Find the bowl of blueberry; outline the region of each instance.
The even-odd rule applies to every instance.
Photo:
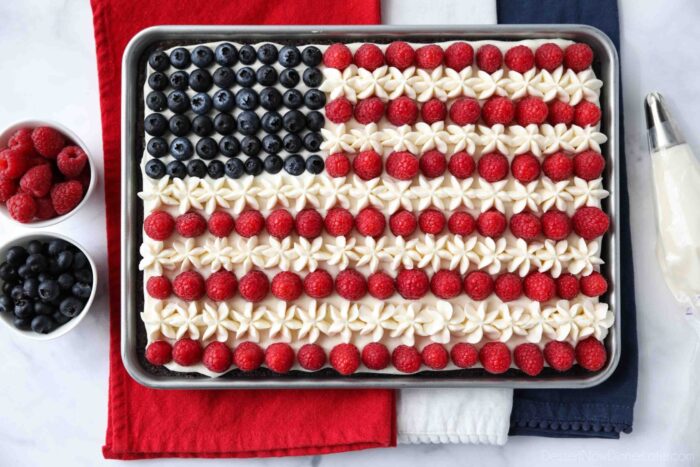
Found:
[[[12,331],[26,337],[39,340],[53,339],[63,335],[79,324],[89,310],[94,298],[97,281],[95,264],[84,248],[64,236],[54,233],[44,233],[23,236],[10,241],[0,247],[0,321]]]

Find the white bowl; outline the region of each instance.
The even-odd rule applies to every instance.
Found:
[[[0,203],[0,215],[6,219],[16,223],[20,225],[32,228],[42,228],[54,225],[72,216],[84,205],[94,189],[96,181],[96,172],[91,154],[85,144],[72,130],[57,122],[49,120],[24,120],[12,124],[4,129],[0,134],[0,147],[5,147],[13,134],[18,130],[22,128],[34,128],[45,126],[53,128],[60,132],[83,150],[88,158],[88,164],[90,168],[90,181],[88,186],[80,203],[71,211],[63,215],[51,219],[43,220],[36,220],[26,223],[21,223],[12,218],[9,214],[5,205]]]
[[[26,246],[32,240],[48,241],[54,239],[61,239],[73,245],[85,255],[89,263],[92,270],[92,291],[83,309],[79,314],[63,325],[60,326],[48,334],[40,334],[30,330],[21,330],[15,327],[10,313],[0,313],[0,322],[13,332],[24,337],[36,340],[49,340],[57,338],[67,333],[77,326],[84,318],[90,309],[96,293],[97,285],[97,270],[93,260],[84,247],[72,239],[54,232],[47,232],[47,233],[23,235],[8,241],[0,247],[0,259],[4,259],[7,252],[11,247],[18,246]],[[0,280],[0,288],[4,282]]]

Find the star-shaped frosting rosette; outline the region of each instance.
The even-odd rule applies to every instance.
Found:
[[[510,153],[511,138],[507,133],[505,126],[501,124],[496,124],[491,127],[480,125],[478,127],[478,133],[480,137],[480,144],[483,146],[482,151],[482,155],[496,150],[505,155]]]
[[[338,205],[348,210],[351,206],[350,197],[351,184],[347,183],[345,177],[330,178],[328,177],[321,177],[321,186],[318,191],[318,192],[323,200],[323,209],[328,210]]]
[[[257,195],[264,204],[266,210],[271,210],[278,204],[287,208],[290,206],[289,197],[289,184],[285,181],[283,177],[279,176],[268,179],[260,179],[260,186]]]
[[[217,305],[205,302],[202,315],[203,322],[205,329],[202,335],[202,340],[207,340],[213,337],[217,342],[226,342],[229,337],[229,333],[236,333],[238,325],[231,319],[229,307],[225,302],[221,302]]]
[[[422,268],[430,265],[435,273],[436,272],[441,269],[441,264],[442,260],[450,260],[450,254],[447,248],[448,235],[440,236],[436,238],[434,235],[426,234],[421,242],[417,244],[416,248],[421,257],[417,267]]]
[[[278,239],[274,237],[270,236],[268,240],[269,244],[263,247],[261,253],[264,259],[264,268],[268,269],[277,267],[283,271],[287,271],[291,268],[293,260],[296,258],[296,254],[292,245],[292,241],[290,237],[286,237],[282,239]]]
[[[194,189],[193,194],[199,203],[204,206],[204,209],[207,214],[211,214],[219,207],[226,208],[230,208],[229,200],[231,200],[233,195],[225,178],[221,178],[212,181],[202,180],[196,189]]]
[[[302,325],[301,321],[297,319],[297,309],[296,305],[289,305],[283,301],[279,301],[274,310],[267,309],[266,313],[266,317],[270,324],[269,332],[270,338],[278,338],[287,343],[292,342],[293,335],[293,331],[301,329]]]
[[[560,150],[567,151],[573,151],[573,147],[571,146],[570,142],[573,137],[573,132],[569,130],[565,123],[560,123],[554,126],[547,124],[540,125],[540,133],[544,136],[543,149],[543,154],[552,154]]]
[[[348,130],[344,122],[340,124],[335,125],[333,129],[323,128],[321,130],[323,141],[320,147],[321,150],[331,154],[339,152],[345,152],[352,153],[355,139],[353,135]]]
[[[528,332],[524,329],[527,324],[527,316],[522,307],[511,307],[505,303],[501,303],[498,307],[498,315],[493,324],[500,333],[499,338],[500,342],[508,342],[514,335],[525,336]]]
[[[318,267],[318,263],[325,258],[325,254],[322,250],[323,244],[323,238],[321,237],[316,238],[311,242],[305,238],[300,237],[294,245],[295,259],[293,263],[293,269],[296,271],[302,271],[307,269],[311,272],[315,271]]]
[[[418,150],[415,144],[415,133],[409,125],[403,125],[397,128],[386,128],[382,130],[381,137],[381,145],[394,151],[408,151],[415,154]]]
[[[445,192],[441,189],[444,180],[443,176],[432,179],[428,179],[422,175],[419,178],[419,184],[411,188],[412,192],[418,201],[418,209],[423,210],[432,205],[439,209],[444,209],[445,205],[443,201],[445,196]]]
[[[478,236],[471,236],[464,239],[461,236],[455,235],[447,242],[447,250],[450,255],[450,262],[449,269],[454,270],[458,267],[461,274],[465,274],[469,268],[470,264],[479,264],[480,260],[479,254],[475,251],[478,241]]]
[[[573,201],[573,196],[568,191],[569,180],[564,180],[557,182],[553,182],[547,178],[543,178],[541,181],[541,186],[539,193],[542,211],[546,212],[553,208],[553,207],[561,211],[566,211],[569,202]]]
[[[568,300],[559,300],[553,308],[553,311],[547,309],[544,313],[550,315],[554,325],[556,336],[555,335],[556,340],[561,341],[571,339],[574,343],[578,341],[579,333],[579,328],[574,319],[576,315],[577,309],[575,306],[572,307]]]
[[[419,318],[423,324],[421,329],[425,335],[429,336],[432,341],[443,344],[448,344],[450,341],[452,329],[459,333],[463,331],[466,317],[463,312],[454,313],[453,307],[448,301],[440,300],[433,306],[426,306],[420,311]]]
[[[420,149],[421,154],[434,149],[436,149],[442,153],[446,153],[448,149],[449,137],[450,137],[449,133],[445,130],[443,121],[438,121],[429,125],[423,122],[418,122],[415,127],[416,131],[415,142],[415,146]]]
[[[443,66],[439,66],[430,71],[423,69],[418,69],[415,76],[409,78],[409,83],[416,93],[415,99],[419,102],[426,102],[432,98],[436,98],[442,101],[447,101],[447,95],[445,91],[441,86],[440,82],[443,76],[444,70]]]
[[[352,80],[357,76],[357,67],[354,65],[350,65],[342,71],[334,68],[323,68],[324,79],[319,88],[322,91],[329,94],[330,100],[343,96],[353,103],[357,102],[356,91],[352,84]]]
[[[259,205],[257,200],[257,196],[260,190],[258,186],[256,186],[254,176],[248,176],[237,180],[231,179],[226,179],[231,192],[230,196],[233,203],[231,207],[234,215],[240,214],[247,206],[254,209],[259,209]]]
[[[378,197],[383,201],[386,209],[390,212],[396,212],[400,207],[409,211],[413,210],[412,200],[416,198],[415,194],[411,191],[411,181],[396,181],[385,179],[382,182],[381,190]]]
[[[320,259],[324,261],[329,265],[335,266],[340,270],[344,270],[348,268],[351,261],[356,262],[359,258],[354,249],[357,241],[355,237],[349,239],[343,236],[339,236],[334,239],[335,243],[332,241],[326,242],[325,247],[326,251],[321,254]]]
[[[510,261],[512,257],[507,250],[507,243],[506,239],[502,237],[495,240],[489,237],[487,237],[477,243],[476,250],[480,258],[479,264],[476,266],[481,270],[485,269],[491,274],[499,273],[502,267],[502,263]]]
[[[394,67],[389,67],[388,79],[383,84],[386,91],[389,95],[389,99],[395,99],[403,95],[404,95],[412,99],[416,99],[416,92],[411,81],[414,77],[416,72],[416,67],[411,66],[402,71]]]
[[[529,244],[522,239],[517,239],[512,245],[507,248],[507,252],[511,258],[507,268],[509,272],[517,272],[520,277],[525,277],[533,267],[537,268],[541,265],[540,260],[537,254],[541,247],[542,244],[536,243]]]
[[[388,100],[389,96],[385,88],[386,83],[392,78],[388,71],[388,66],[384,65],[379,67],[372,71],[364,68],[359,68],[356,76],[350,79],[350,83],[355,90],[358,99],[364,99],[375,96],[384,101]]]
[[[309,344],[317,341],[321,334],[328,334],[330,325],[326,320],[328,314],[327,310],[333,306],[326,303],[319,304],[316,300],[311,300],[306,308],[298,308],[298,314],[302,324],[298,334],[298,339],[308,339]]]
[[[601,153],[600,145],[606,143],[608,138],[604,134],[600,132],[596,126],[587,126],[584,128],[574,125],[568,130],[573,132],[573,136],[570,141],[570,144],[574,152],[578,153],[590,149]]]
[[[538,192],[539,180],[535,180],[524,185],[520,182],[516,180],[513,184],[513,189],[508,191],[508,194],[513,203],[512,209],[514,214],[520,213],[526,209],[532,212],[536,212],[539,210],[540,196]]]
[[[505,87],[509,94],[512,100],[517,100],[527,96],[544,97],[538,85],[542,78],[541,74],[537,72],[536,68],[532,68],[524,73],[520,73],[514,70],[510,70],[508,73],[508,82]]]
[[[149,178],[145,178],[143,185],[143,191],[138,193],[138,197],[144,201],[144,209],[146,210],[159,208],[163,205],[168,206],[175,206],[179,205],[179,200],[173,195],[172,188],[169,177],[164,177],[158,180],[154,180]]]
[[[267,308],[261,305],[256,309],[254,303],[246,302],[238,305],[238,307],[231,310],[231,315],[238,326],[235,337],[238,340],[242,340],[245,338],[254,342],[260,342],[260,332],[271,328],[271,323],[265,319]]]
[[[356,265],[356,267],[368,266],[372,273],[376,272],[380,263],[391,259],[391,256],[387,253],[385,248],[387,237],[381,237],[377,240],[372,237],[364,237],[364,245],[355,245],[355,253],[358,259]]]
[[[493,208],[505,214],[505,203],[510,202],[511,200],[509,193],[505,188],[508,180],[504,180],[491,183],[482,178],[479,178],[479,188],[474,190],[475,196],[481,201],[480,210],[481,212],[485,212]]]
[[[474,208],[473,200],[477,198],[476,190],[472,188],[473,178],[471,177],[461,180],[456,177],[450,177],[450,181],[448,186],[441,187],[439,190],[439,195],[444,199],[449,199],[447,206],[451,212],[462,205],[470,209]]]
[[[358,211],[370,205],[374,206],[380,209],[383,208],[383,202],[381,197],[383,190],[383,185],[380,185],[381,178],[377,177],[368,181],[364,181],[360,178],[356,176],[353,176],[353,184],[349,191],[350,195],[356,202],[356,208]]]
[[[201,179],[194,177],[189,177],[185,179],[173,178],[172,181],[171,190],[172,196],[179,201],[178,213],[184,214],[193,208],[202,210],[203,206],[199,199],[197,191],[198,191]]]
[[[478,82],[474,77],[473,68],[469,66],[459,71],[457,71],[448,67],[444,69],[444,77],[439,80],[439,85],[446,93],[448,98],[454,98],[462,96],[475,98],[476,94],[472,86]]]
[[[204,325],[202,314],[198,310],[196,302],[190,302],[186,308],[180,307],[176,308],[174,313],[167,318],[167,323],[171,326],[176,329],[176,339],[180,339],[187,336],[194,340],[199,340],[201,333],[200,327]]]
[[[306,177],[296,177],[288,187],[287,196],[291,199],[295,199],[295,209],[299,211],[303,210],[305,207],[310,206],[316,209],[320,209],[321,206],[319,198],[320,187],[316,182],[316,178],[313,176],[308,176]]]
[[[147,308],[144,312],[140,313],[140,316],[145,325],[148,336],[149,342],[155,341],[161,336],[172,339],[176,338],[176,330],[168,322],[168,317],[175,312],[175,307],[162,301],[156,301],[153,305]]]
[[[205,252],[205,249],[197,245],[196,240],[192,238],[188,238],[183,241],[176,241],[172,243],[172,251],[171,258],[173,265],[179,266],[180,271],[185,271],[190,269],[191,267],[198,268],[202,268],[201,257]]]
[[[554,338],[556,333],[553,319],[549,318],[554,309],[550,307],[546,311],[543,311],[539,302],[534,301],[527,304],[526,311],[529,317],[526,326],[527,333],[526,338],[529,342],[536,343],[541,342],[543,335],[545,335],[550,338]]]
[[[144,242],[140,246],[139,251],[141,258],[138,269],[154,275],[162,275],[164,269],[169,270],[174,268],[174,264],[171,258],[172,256],[172,250],[166,249],[164,243],[159,241],[154,241],[144,238]]]
[[[402,237],[396,237],[393,245],[389,245],[384,249],[391,259],[391,269],[396,270],[401,266],[411,269],[413,265],[419,262],[421,258],[420,254],[416,249],[418,239],[412,239],[407,241]]]
[[[564,72],[564,68],[561,66],[551,72],[551,73],[543,69],[540,73],[540,80],[536,85],[542,95],[545,102],[551,101],[555,99],[568,103],[570,98],[569,94],[566,89],[567,79]]]
[[[266,259],[264,255],[267,245],[259,245],[258,236],[246,239],[242,238],[237,239],[233,247],[231,247],[230,260],[232,264],[239,266],[244,274],[251,270],[254,266],[258,268],[263,268],[265,264]]]
[[[396,323],[396,327],[391,331],[391,337],[400,337],[401,341],[404,345],[413,346],[415,343],[415,335],[423,335],[422,321],[419,317],[417,306],[411,303],[411,304],[396,306],[393,318]]]
[[[345,301],[337,308],[333,307],[330,311],[331,319],[331,323],[328,331],[329,335],[339,335],[343,343],[349,343],[352,339],[353,333],[362,330],[363,324],[359,317],[359,308],[357,304]]]
[[[585,300],[581,303],[574,305],[574,321],[579,329],[579,339],[582,340],[592,336],[601,341],[606,337],[610,329],[614,323],[614,316],[607,303],[594,302],[589,300]]]
[[[600,256],[600,244],[596,241],[586,242],[583,238],[579,238],[575,244],[570,244],[568,254],[570,261],[568,265],[568,269],[571,274],[581,274],[585,276],[589,275],[600,265],[604,263]]]
[[[525,127],[517,125],[511,126],[508,128],[510,139],[510,144],[512,147],[512,152],[516,155],[530,152],[538,157],[542,155],[542,148],[544,148],[546,144],[546,138],[540,134],[539,127],[535,124],[530,124]]]
[[[565,90],[569,96],[569,105],[575,106],[583,100],[587,100],[596,103],[599,101],[600,90],[603,85],[603,81],[597,79],[593,70],[590,68],[577,73],[570,69],[567,71],[566,76]]]
[[[504,71],[502,68],[491,74],[479,69],[477,76],[472,83],[472,87],[477,95],[478,100],[488,99],[490,97],[495,95],[507,97],[508,95],[507,87],[510,81],[507,77],[504,77]]]
[[[603,188],[602,178],[589,181],[584,180],[578,177],[574,177],[574,183],[567,186],[567,191],[574,197],[574,208],[577,209],[583,206],[600,207],[601,205],[601,200],[609,196],[609,192]]]
[[[489,337],[497,337],[499,332],[494,323],[498,316],[499,312],[498,308],[491,309],[487,301],[480,301],[475,304],[469,303],[465,306],[464,311],[467,320],[464,328],[464,332],[466,336],[466,341],[471,344],[477,344],[483,339],[485,335]]]
[[[558,242],[548,239],[541,246],[536,253],[540,263],[538,270],[540,272],[545,272],[549,271],[552,277],[557,278],[561,275],[563,269],[568,263],[570,256],[568,253],[568,242],[564,240]]]
[[[359,128],[354,128],[350,130],[350,134],[352,135],[353,139],[352,147],[355,152],[361,152],[371,150],[381,154],[382,150],[382,141],[383,133],[378,127],[376,123],[370,123]]]
[[[392,319],[395,312],[395,308],[380,301],[370,306],[362,306],[359,310],[359,316],[362,323],[362,327],[360,331],[360,335],[371,335],[372,342],[380,342],[384,335],[385,331],[391,331],[396,329],[397,323]]]

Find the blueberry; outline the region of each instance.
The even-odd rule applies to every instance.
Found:
[[[194,113],[199,115],[203,115],[207,113],[211,110],[212,106],[212,99],[207,93],[201,92],[193,96],[191,102],[191,107]]]
[[[43,254],[39,253],[30,254],[26,261],[26,264],[32,273],[38,274],[47,270],[48,266],[48,260]]]
[[[42,242],[41,242],[37,240],[32,240],[27,246],[27,250],[29,254],[39,254],[43,253],[44,249]]]
[[[213,122],[215,131],[222,135],[226,135],[230,134],[235,131],[237,127],[235,118],[231,114],[221,113],[216,115]]]
[[[297,110],[291,110],[283,115],[283,126],[286,131],[293,133],[297,133],[301,131],[305,128],[306,124],[304,114]]]
[[[250,110],[247,110],[240,113],[237,118],[237,124],[239,132],[245,135],[255,135],[259,130],[261,125],[260,120],[256,113]]]
[[[288,68],[296,67],[301,61],[301,54],[298,48],[292,45],[281,48],[279,54],[279,58],[278,60],[281,65]]]
[[[261,125],[263,130],[268,133],[276,133],[282,129],[283,123],[281,115],[279,113],[272,111],[265,113],[262,117],[261,121]]]
[[[22,284],[23,296],[28,297],[33,299],[37,298],[38,294],[39,282],[37,278],[27,278]]]
[[[199,159],[195,159],[188,162],[187,167],[187,172],[189,176],[193,177],[202,178],[206,177],[207,173],[207,167],[205,163]]]
[[[166,169],[165,165],[162,161],[155,159],[151,159],[146,163],[145,168],[145,172],[148,177],[152,179],[161,179],[166,173]]]
[[[36,277],[39,281],[40,282],[41,282],[53,279],[51,278],[53,277],[49,274],[45,272],[41,272],[43,273],[39,273]]]
[[[233,44],[229,43],[221,43],[216,47],[215,52],[215,60],[219,65],[228,67],[234,65],[238,60],[238,52],[236,48]]]
[[[90,266],[90,264],[86,256],[82,251],[75,249],[74,252],[73,265],[73,269],[76,270],[83,269]]]
[[[325,105],[326,101],[325,94],[317,89],[309,89],[304,95],[304,103],[306,107],[312,110],[317,110],[321,108]]]
[[[168,163],[166,167],[166,172],[171,178],[175,178],[184,179],[187,174],[186,166],[181,162],[176,160]]]
[[[190,74],[189,79],[189,84],[190,88],[196,92],[207,92],[212,88],[213,84],[213,80],[211,74],[207,70],[201,69],[196,69]]]
[[[239,51],[239,58],[242,63],[248,65],[254,63],[256,59],[256,53],[254,48],[250,45],[243,45]]]
[[[240,144],[237,138],[231,135],[229,135],[222,138],[219,143],[219,149],[222,154],[227,157],[234,157],[238,155],[240,151]]]
[[[277,174],[282,170],[283,166],[283,161],[281,157],[275,154],[271,154],[265,158],[264,163],[264,170],[271,174]]]
[[[49,303],[45,303],[41,301],[36,301],[33,306],[34,306],[34,313],[38,315],[52,315],[56,311],[54,306]]]
[[[88,299],[92,292],[92,285],[89,283],[80,282],[76,282],[71,289],[71,293],[76,297],[83,299]]]
[[[147,116],[144,121],[144,129],[149,135],[156,136],[163,136],[167,129],[167,121],[163,115],[158,113],[154,113]]]
[[[227,89],[219,89],[213,96],[213,107],[221,112],[229,112],[234,108],[235,104],[234,96],[232,92]]]
[[[309,130],[314,131],[319,131],[323,128],[325,123],[325,119],[322,113],[317,111],[311,111],[306,114],[306,125]]]
[[[235,100],[237,107],[243,110],[255,110],[259,105],[259,96],[257,92],[249,88],[243,88],[237,92],[235,96]]]
[[[29,267],[27,264],[24,264],[18,268],[17,269],[17,273],[21,278],[25,279],[29,277],[35,277],[36,275]]]
[[[259,68],[256,72],[256,79],[258,83],[264,86],[269,86],[273,85],[277,82],[278,76],[277,71],[273,67],[268,65],[264,65]]]
[[[57,311],[53,313],[52,317],[54,320],[59,326],[65,324],[71,320],[71,318],[64,315],[59,311]]]
[[[19,284],[13,286],[10,292],[10,297],[15,301],[23,299],[25,297],[24,292],[23,286]]]
[[[171,117],[168,125],[171,133],[176,136],[185,136],[190,133],[191,128],[191,124],[190,120],[186,115],[176,114]]]
[[[263,164],[261,160],[257,157],[248,157],[244,163],[244,167],[246,174],[256,176],[263,172]]]
[[[284,169],[290,174],[294,176],[300,175],[305,171],[305,166],[304,159],[299,154],[294,154],[287,157],[284,162]]]
[[[190,101],[188,95],[183,91],[175,90],[177,91],[173,91],[168,95],[167,100],[168,109],[175,113],[183,113],[190,109]]]
[[[318,152],[323,141],[323,138],[320,133],[311,132],[313,133],[308,133],[304,136],[303,140],[303,144],[306,150],[312,152]]]
[[[10,294],[14,284],[8,282],[4,282],[2,285],[2,293],[6,295],[8,295]]]
[[[213,123],[210,117],[203,115],[198,115],[192,122],[192,131],[198,136],[203,137],[211,135],[213,132]]]
[[[39,283],[38,288],[38,292],[39,296],[43,301],[47,301],[49,302],[59,297],[60,293],[60,288],[56,280],[50,280]]]
[[[283,146],[285,151],[289,153],[296,153],[302,149],[302,141],[300,137],[292,133],[288,133],[283,139]]]
[[[0,265],[0,278],[4,281],[13,281],[17,279],[17,270],[13,266],[6,262]]]
[[[176,160],[180,161],[187,160],[193,156],[194,150],[193,146],[189,139],[182,137],[178,137],[173,140],[170,145],[170,153]]]
[[[168,69],[170,65],[170,61],[166,53],[162,51],[158,51],[153,53],[149,56],[148,62],[151,67],[152,68],[157,71],[164,71]]]
[[[303,103],[303,95],[299,90],[295,89],[289,89],[282,95],[282,100],[285,106],[291,109],[298,109]]]
[[[55,277],[62,272],[63,272],[61,268],[59,266],[56,258],[50,258],[48,261],[48,274],[53,277]]]
[[[157,158],[163,157],[168,154],[168,144],[165,139],[158,137],[149,139],[147,146],[147,152],[151,155]]]
[[[12,300],[9,296],[2,294],[4,295],[0,295],[0,313],[5,313],[10,312],[14,309],[14,304]]]
[[[55,321],[49,316],[42,315],[38,315],[33,318],[31,322],[31,327],[32,331],[42,334],[47,334],[53,331],[57,326]]]
[[[320,156],[316,155],[312,155],[307,158],[306,163],[306,169],[309,173],[314,174],[320,174],[324,169],[324,161]]]
[[[241,149],[244,154],[250,156],[257,156],[261,149],[261,142],[257,137],[253,136],[246,136],[241,142]]]
[[[15,267],[18,267],[24,263],[28,255],[27,251],[24,247],[20,246],[14,246],[7,250],[6,257],[6,262]]]
[[[218,144],[212,137],[206,137],[199,140],[196,145],[196,152],[202,159],[209,160],[213,159],[218,153]]]
[[[72,318],[78,315],[82,311],[83,307],[83,303],[78,299],[74,297],[67,297],[60,302],[59,309],[62,314],[68,317]]]
[[[235,158],[233,158],[226,161],[225,166],[225,172],[227,176],[233,179],[238,179],[243,175],[244,171],[244,166],[242,160]]]
[[[278,135],[274,134],[267,134],[262,140],[261,145],[263,151],[269,154],[275,154],[279,153],[282,149],[282,140]]]
[[[303,82],[309,87],[313,88],[317,88],[321,84],[323,77],[321,71],[317,68],[307,68],[303,73]]]
[[[239,85],[245,87],[252,87],[255,83],[255,73],[253,69],[249,67],[244,67],[239,69],[236,73],[236,80]]]
[[[195,47],[191,54],[191,60],[197,67],[201,68],[205,68],[209,66],[214,60],[214,52],[210,48],[206,46],[202,45]]]
[[[313,46],[308,46],[303,50],[301,58],[304,64],[310,67],[314,67],[320,64],[322,60],[322,53],[317,47]]]
[[[236,78],[235,74],[231,68],[225,67],[221,67],[214,71],[213,77],[213,81],[218,87],[223,88],[228,88],[232,87],[235,83]]]
[[[293,69],[285,69],[280,73],[279,77],[279,81],[281,85],[287,88],[293,88],[299,84],[300,77],[297,71]]]
[[[207,170],[208,174],[211,178],[216,179],[223,177],[225,173],[225,168],[224,163],[218,160],[212,160],[209,164]]]
[[[15,300],[14,315],[18,318],[23,319],[27,319],[31,318],[34,314],[34,308],[33,304],[29,299],[22,298]]]
[[[92,283],[92,272],[90,267],[88,266],[74,271],[74,276],[77,281],[85,282],[88,283]]]
[[[148,84],[151,89],[158,91],[162,91],[166,89],[168,85],[168,79],[166,75],[160,72],[155,72],[148,76]]]
[[[275,88],[268,87],[270,88],[264,88],[260,93],[260,102],[262,107],[267,110],[276,110],[280,108],[282,104],[282,97],[279,91]]]
[[[180,47],[171,51],[170,56],[170,63],[176,68],[180,69],[184,69],[189,67],[191,63],[190,53],[184,47]]]
[[[70,290],[75,282],[74,276],[69,273],[63,273],[57,277],[57,281],[62,291]]]
[[[170,85],[176,90],[182,91],[186,90],[189,84],[189,74],[185,71],[179,71],[170,75]]]
[[[29,330],[31,325],[31,321],[27,319],[21,319],[16,317],[13,321],[13,325],[18,329],[23,330]]]
[[[273,63],[277,61],[278,55],[278,51],[276,47],[272,44],[267,43],[263,45],[258,48],[257,55],[258,60],[263,63],[268,65]]]
[[[166,109],[168,104],[166,96],[162,92],[158,91],[151,91],[146,98],[146,104],[148,108],[156,112],[160,112]]]
[[[58,267],[61,273],[62,272],[70,269],[73,263],[74,258],[74,254],[70,251],[65,250],[57,255],[56,259]]]

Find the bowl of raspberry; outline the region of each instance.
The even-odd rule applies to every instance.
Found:
[[[95,264],[83,247],[72,240],[57,233],[42,233],[22,236],[9,241],[0,247],[0,323],[16,334],[36,340],[49,340],[62,336],[78,325],[87,314],[95,297],[97,280]]]
[[[50,121],[28,120],[12,124],[0,133],[0,215],[29,227],[46,227],[61,222],[79,210],[85,203],[94,188],[96,175],[86,146],[75,133],[61,124]]]

